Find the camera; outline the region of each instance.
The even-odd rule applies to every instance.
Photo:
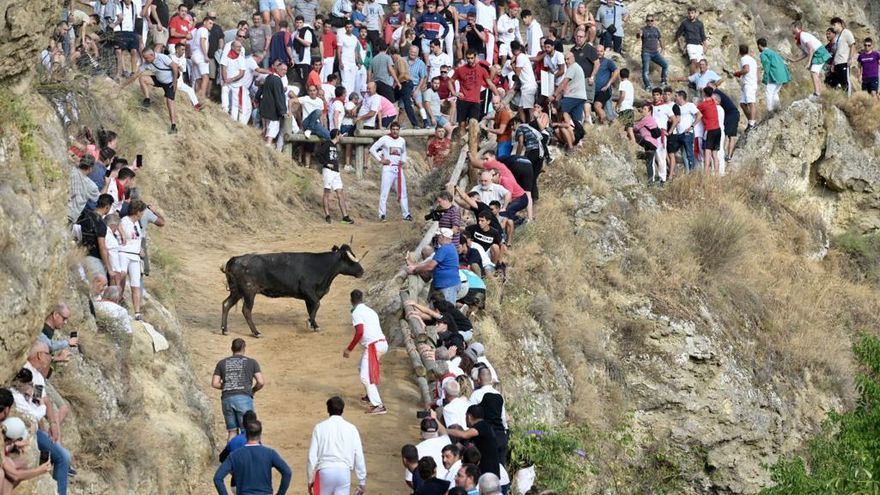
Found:
[[[420,410],[416,412],[416,415],[417,419],[423,419],[429,417],[430,417],[430,411],[426,410]]]
[[[443,211],[440,210],[435,208],[432,208],[424,217],[426,221],[439,221],[443,214]]]

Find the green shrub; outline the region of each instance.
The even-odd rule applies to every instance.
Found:
[[[854,231],[850,231],[834,238],[833,245],[848,255],[852,263],[860,278],[873,283],[880,283],[880,233],[872,234],[862,234]]]
[[[860,396],[856,409],[842,414],[831,413],[816,438],[810,441],[804,455],[782,460],[772,467],[772,479],[778,484],[773,488],[763,491],[763,495],[799,495],[820,494],[837,495],[880,494],[880,338],[864,335],[854,350],[865,371],[856,378]]]

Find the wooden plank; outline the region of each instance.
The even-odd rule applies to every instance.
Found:
[[[357,145],[359,146],[355,146],[354,153],[354,157],[356,172],[356,176],[358,180],[363,179],[365,164],[365,146]]]
[[[372,145],[375,140],[369,137],[347,136],[340,137],[340,144],[351,144],[363,146],[366,145]],[[317,136],[313,135],[307,137],[302,134],[292,134],[289,133],[285,134],[285,141],[296,142],[308,142],[317,143],[323,141],[323,139]]]
[[[419,377],[425,377],[427,374],[420,355],[419,354],[409,326],[406,320],[400,320],[401,330],[404,337],[404,344],[408,355],[409,355],[415,375]]]
[[[430,128],[428,129],[400,129],[399,135],[403,137],[420,137],[433,136],[436,129]],[[364,136],[378,138],[386,135],[389,133],[387,129],[358,129],[356,132],[356,136]]]

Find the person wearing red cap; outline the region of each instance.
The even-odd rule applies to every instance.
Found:
[[[512,54],[510,47],[510,42],[516,40],[523,44],[522,32],[521,34],[519,16],[520,8],[518,3],[514,2],[509,2],[507,6],[507,12],[499,17],[496,23],[498,32],[499,50],[499,63],[503,66],[505,62]]]
[[[361,380],[365,387],[367,395],[360,399],[370,404],[366,414],[379,415],[386,414],[387,410],[383,404],[378,389],[380,375],[379,360],[388,350],[388,345],[382,330],[377,313],[363,302],[364,296],[362,291],[355,289],[350,294],[352,322],[355,332],[351,341],[343,352],[343,357],[347,359],[356,345],[360,344],[364,349],[359,367]]]

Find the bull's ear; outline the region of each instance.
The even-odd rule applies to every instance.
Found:
[[[339,249],[338,246],[334,245],[332,247],[332,252],[336,252]]]

